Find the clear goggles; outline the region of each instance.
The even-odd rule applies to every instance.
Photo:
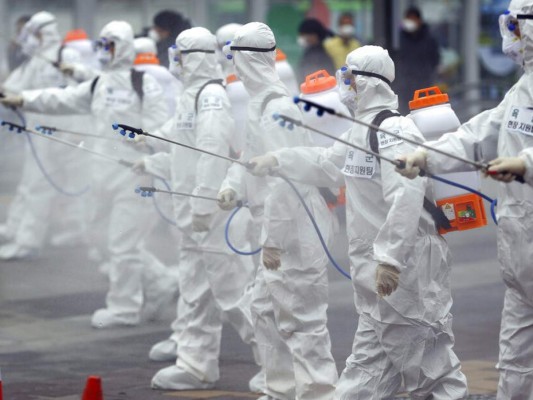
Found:
[[[93,45],[94,50],[97,51],[102,50],[106,51],[110,51],[111,48],[114,47],[114,42],[105,38],[99,38],[101,39],[95,41]]]
[[[519,20],[531,20],[533,19],[533,15],[531,14],[520,14],[514,15],[508,10],[506,11],[505,11],[503,15],[505,19],[505,24],[507,27],[509,31],[513,32],[517,29]]]
[[[336,74],[337,81],[346,85],[350,85],[354,84],[355,76],[358,75],[370,77],[377,78],[383,81],[389,85],[391,84],[391,81],[382,75],[376,73],[360,70],[353,66],[347,66],[345,65],[338,70]]]
[[[194,49],[180,49],[178,45],[174,44],[168,48],[168,53],[169,61],[171,61],[175,63],[181,63],[181,59],[182,55],[186,54],[195,53],[199,53],[214,54],[216,50]]]
[[[222,49],[222,51],[225,56],[228,60],[232,60],[234,57],[234,51],[238,51],[264,52],[263,53],[274,51],[276,50],[276,45],[275,45],[271,48],[263,48],[243,46],[236,46],[232,44],[232,41],[227,41],[225,46]]]

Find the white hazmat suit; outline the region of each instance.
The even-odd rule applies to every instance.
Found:
[[[265,394],[276,399],[329,399],[333,396],[334,388],[338,375],[331,351],[330,337],[326,325],[328,286],[326,266],[327,261],[311,222],[289,186],[278,178],[258,178],[247,174],[241,165],[232,165],[219,195],[223,207],[231,204],[231,199],[239,197],[248,201],[257,227],[262,227],[261,240],[263,262],[268,263],[269,249],[280,256],[280,267],[276,270],[268,270],[260,265],[255,282],[252,304],[255,334],[259,345],[266,381]],[[226,49],[233,57],[237,75],[250,95],[246,133],[246,145],[242,159],[247,160],[253,156],[284,147],[311,145],[310,137],[302,128],[289,131],[279,127],[271,116],[277,112],[299,117],[300,111],[290,97],[287,89],[280,79],[275,68],[275,38],[269,27],[262,23],[254,22],[245,25],[235,34],[234,39]],[[314,186],[298,185],[327,241],[333,228],[332,217],[324,201]]]
[[[222,326],[224,318],[235,328],[244,342],[254,344],[249,304],[242,301],[247,286],[252,280],[253,266],[248,259],[235,255],[226,245],[224,239],[224,226],[229,213],[220,211],[214,201],[196,199],[180,196],[173,196],[175,220],[182,233],[182,244],[179,257],[180,295],[178,303],[178,323],[173,326],[178,330],[173,337],[178,343],[176,365],[160,370],[152,379],[152,388],[183,390],[209,388],[219,379],[219,360]],[[217,77],[216,39],[207,29],[198,27],[183,31],[176,40],[174,69],[179,72],[185,89],[177,101],[176,114],[156,133],[173,140],[218,154],[227,156],[234,128],[230,104],[221,81],[215,82]],[[148,172],[162,176],[170,174],[172,190],[204,196],[215,197],[229,165],[228,161],[173,144],[168,153],[158,153],[145,159],[145,167]]]
[[[71,181],[67,180],[71,156],[62,145],[28,134],[26,146],[24,167],[20,182],[17,188],[17,193],[9,208],[6,224],[0,227],[0,240],[8,242],[0,247],[0,259],[20,258],[35,254],[44,244],[50,223],[50,219],[55,206],[55,202],[60,194],[43,175],[42,168],[57,186],[66,193],[81,192],[88,182],[77,182],[76,186],[70,187]],[[24,27],[21,36],[22,46],[29,58],[9,76],[3,85],[3,89],[10,94],[19,94],[23,91],[51,87],[61,87],[67,84],[64,76],[53,64],[57,59],[60,46],[60,39],[55,16],[45,11],[34,14]],[[27,127],[44,124],[52,126],[69,126],[72,122],[72,117],[54,116],[37,116],[28,112],[25,121],[11,121],[20,124],[26,123]],[[72,202],[76,196],[65,196],[65,201]],[[54,136],[62,137],[59,133]]]
[[[438,234],[431,216],[423,210],[423,200],[425,195],[432,199],[432,188],[425,179],[410,181],[394,175],[394,166],[383,159],[380,163],[373,157],[338,142],[329,148],[302,148],[282,150],[270,154],[277,160],[278,169],[289,177],[319,185],[327,185],[332,178],[346,182],[347,229],[349,242],[349,254],[356,309],[360,317],[351,353],[337,385],[335,398],[342,400],[393,398],[402,384],[414,399],[464,399],[467,395],[466,379],[460,370],[459,361],[453,351],[452,317],[449,312],[452,304],[449,276],[448,247],[443,238]],[[348,69],[354,71],[355,88],[352,106],[356,118],[370,124],[380,111],[397,109],[397,97],[386,82],[394,79],[394,65],[386,50],[377,46],[365,46],[350,53],[347,58]],[[400,271],[398,288],[388,297],[380,298],[376,293],[375,277],[378,265],[392,266]],[[381,124],[382,129],[399,132],[404,136],[419,140],[424,140],[412,120],[401,117],[390,117]],[[395,155],[413,147],[401,140],[390,139],[386,135],[378,133],[379,150],[382,155],[394,159]],[[368,128],[355,124],[352,129],[340,137],[363,148],[369,148]]]
[[[533,387],[533,290],[533,189],[529,184],[511,183],[499,183],[498,194],[498,252],[502,275],[506,288],[500,335],[500,350],[498,366],[500,373],[497,399],[504,400],[532,399]],[[510,157],[525,156],[531,166],[533,139],[533,57],[533,20],[519,18],[518,23],[520,31],[524,73],[519,80],[507,93],[499,105],[474,117],[459,128],[457,132],[446,134],[437,141],[427,143],[433,147],[468,159],[487,162],[495,157]],[[469,170],[469,165],[428,150],[425,168],[436,174]],[[525,14],[531,18],[533,11],[532,1],[519,0],[509,3],[510,17]],[[531,167],[525,176],[526,181],[531,182]],[[412,164],[411,156],[407,156],[408,163]],[[413,172],[407,169],[406,174]]]
[[[94,159],[92,173],[93,179],[92,186],[98,196],[102,196],[100,205],[109,211],[109,226],[106,234],[111,267],[109,275],[110,287],[106,299],[106,308],[96,311],[92,318],[92,325],[98,329],[118,325],[135,325],[139,323],[143,304],[150,300],[157,301],[164,296],[166,287],[174,285],[172,281],[166,278],[166,272],[160,263],[153,262],[155,257],[141,246],[143,238],[150,232],[150,225],[153,220],[153,212],[138,195],[134,194],[134,187],[143,181],[128,169],[116,164]],[[132,27],[125,21],[112,21],[103,28],[100,35],[102,45],[100,57],[107,62],[97,81],[87,81],[75,87],[23,92],[24,109],[36,112],[79,114],[91,113],[95,121],[94,130],[96,134],[104,136],[117,135],[111,128],[113,123],[122,122],[151,131],[166,120],[167,116],[162,89],[149,74],[142,77],[142,100],[133,87],[131,69],[134,57]],[[94,143],[96,151],[131,162],[139,158],[144,152],[142,143],[123,142],[113,145],[108,141],[102,140]]]

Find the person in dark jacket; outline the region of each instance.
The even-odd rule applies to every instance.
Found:
[[[336,71],[333,62],[331,58],[324,48],[323,43],[327,36],[331,36],[331,32],[324,27],[321,22],[313,18],[303,20],[298,29],[299,34],[298,43],[305,50],[300,61],[298,78],[300,83],[304,82],[306,76],[321,69],[325,69],[329,74],[334,76]]]
[[[428,87],[434,85],[437,68],[440,62],[439,47],[438,43],[431,33],[427,24],[424,23],[419,9],[415,7],[410,7],[405,12],[400,35],[400,48],[396,53],[394,59],[396,70],[396,79],[393,86],[399,98],[399,111],[404,115],[409,113],[408,103],[413,97],[415,90]]]
[[[181,14],[170,10],[164,10],[155,15],[153,19],[153,26],[148,35],[156,42],[157,50],[157,55],[162,65],[168,68],[169,63],[168,58],[168,48],[174,44],[177,36],[184,30],[191,28],[190,21],[182,16]]]

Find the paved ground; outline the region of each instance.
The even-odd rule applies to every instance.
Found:
[[[0,363],[6,400],[79,399],[88,375],[102,376],[106,400],[132,399],[145,400],[162,398],[191,399],[237,399],[258,397],[246,392],[247,382],[256,371],[249,351],[230,328],[224,330],[221,361],[221,378],[215,392],[170,393],[155,392],[149,389],[149,382],[154,373],[168,364],[148,361],[147,354],[150,346],[168,335],[168,327],[173,311],[170,305],[160,321],[135,327],[102,331],[91,329],[89,324],[91,312],[103,305],[107,281],[97,270],[97,266],[87,259],[85,247],[56,248],[48,246],[38,259],[21,262],[0,262]],[[457,351],[469,380],[472,398],[494,398],[497,376],[494,366],[497,359],[497,341],[503,294],[496,258],[495,227],[491,226],[474,232],[448,235],[454,257],[453,282],[455,303],[453,309]],[[357,322],[352,303],[352,290],[349,282],[333,270],[330,274],[331,297],[329,315],[334,356],[340,372],[349,351]],[[20,145],[13,139],[7,139],[0,150],[0,222],[5,217],[6,207],[11,197],[18,172]],[[172,262],[173,258],[167,227],[161,226],[152,240],[152,246],[167,261]],[[334,254],[346,267],[345,243],[338,241]]]

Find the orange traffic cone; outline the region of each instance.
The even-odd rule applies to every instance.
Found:
[[[0,400],[3,400],[3,392],[2,381],[1,370],[0,372]]]
[[[101,380],[100,376],[89,376],[87,380],[85,388],[83,392],[82,399],[80,400],[103,400],[103,396]]]

